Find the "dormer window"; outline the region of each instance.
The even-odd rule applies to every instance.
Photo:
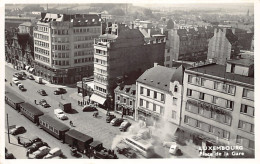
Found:
[[[175,85],[174,90],[174,92],[178,92],[178,87],[179,86]]]

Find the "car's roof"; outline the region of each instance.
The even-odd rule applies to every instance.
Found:
[[[63,110],[58,108],[53,110],[56,111],[62,111],[63,113]]]

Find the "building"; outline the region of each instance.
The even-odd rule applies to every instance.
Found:
[[[214,31],[214,35],[210,40],[208,44],[208,51],[207,58],[208,60],[211,59],[215,60],[218,64],[222,64],[225,65],[227,60],[232,59],[237,57],[235,56],[239,53],[238,40],[237,36],[232,32],[232,29],[223,27],[220,28],[215,28]]]
[[[25,22],[31,22],[36,18],[34,17],[29,17],[13,16],[5,16],[5,29],[8,30],[12,27],[13,28],[18,28],[19,25]]]
[[[109,97],[113,97],[114,93],[114,90],[117,86],[118,76],[133,78],[135,80],[137,80],[132,77],[136,76],[140,76],[146,69],[151,67],[155,61],[156,62],[163,65],[164,58],[165,40],[165,36],[155,36],[152,41],[150,40],[146,40],[142,34],[138,29],[131,29],[124,24],[112,24],[112,26],[108,28],[107,33],[102,35],[97,39],[95,39],[94,48],[94,96],[91,100],[99,104],[104,105],[105,100]]]
[[[131,85],[117,86],[114,91],[115,95],[115,106],[114,104],[115,109],[114,111],[128,118],[135,120],[135,114],[136,90],[136,85],[134,84]]]
[[[146,71],[137,79],[136,84],[137,91],[136,92],[136,120],[143,120],[152,123],[152,125],[157,125],[163,123],[163,124],[170,123],[167,130],[171,135],[175,135],[174,134],[180,124],[181,119],[181,113],[183,85],[183,76],[185,68],[182,65],[176,69],[164,67],[159,65],[155,64],[153,68],[151,68]]]
[[[250,59],[237,59],[233,60],[227,60],[227,65],[221,65],[213,63],[191,68],[185,70],[183,83],[184,85],[181,126],[186,133],[191,134],[194,143],[200,146],[204,145],[205,146],[219,145],[223,146],[228,145],[242,145],[248,156],[254,152],[254,74],[254,62]]]
[[[62,84],[69,84],[74,83],[81,80],[83,77],[87,77],[93,75],[93,66],[94,68],[93,59],[94,59],[93,52],[93,46],[94,38],[97,38],[101,33],[101,20],[99,15],[81,14],[69,15],[65,14],[61,14],[41,13],[41,19],[37,22],[37,26],[34,30],[34,40],[35,62],[35,67],[36,75],[40,76],[49,81],[53,83]]]
[[[25,22],[23,23],[18,26],[19,32],[20,33],[27,33],[31,36],[33,36],[33,29],[34,25],[30,22]]]
[[[172,29],[168,30],[168,38],[167,45],[171,48],[166,50],[165,60],[164,65],[168,67],[172,67],[172,61],[184,60],[185,61],[198,61],[205,60],[207,57],[208,45],[208,41],[213,35],[213,31],[212,27],[199,27],[195,28],[191,28],[185,29],[186,28],[176,29]]]

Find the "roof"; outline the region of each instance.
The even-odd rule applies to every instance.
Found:
[[[137,82],[139,82],[165,91],[169,91],[170,83],[171,80],[173,75],[176,70],[171,68],[160,66],[159,65],[154,67],[153,67],[145,71],[137,80]]]
[[[88,145],[91,145],[89,146],[95,147],[103,143],[99,141],[94,141]]]
[[[31,111],[29,112],[34,114],[32,115],[38,115],[39,116],[45,114],[43,112],[34,106],[28,103],[24,103],[20,105],[22,107],[29,111]]]
[[[71,137],[83,142],[93,141],[93,138],[78,131],[73,129],[70,130],[64,134],[67,135],[71,136]]]
[[[20,26],[33,26],[31,22],[25,22],[19,25]]]
[[[50,116],[45,114],[45,115],[40,116],[39,119],[39,120],[43,120],[43,121],[48,123],[48,124],[52,126],[59,131],[66,131],[70,129],[68,126],[62,123],[58,120],[55,119]]]
[[[125,93],[129,95],[135,96],[136,92],[136,85],[134,84],[130,85],[124,85],[123,87],[117,86],[115,90],[118,91],[124,92]]]
[[[24,101],[24,100],[17,96],[12,93],[8,92],[9,93],[5,93],[5,96],[9,98],[7,99],[11,99],[14,103],[18,104],[19,103],[23,103]]]
[[[185,67],[186,69],[192,67],[192,65],[187,63],[178,62],[172,61],[172,67],[176,67],[177,68],[181,66],[181,65]]]
[[[181,66],[177,68],[174,74],[171,79],[172,82],[177,81],[182,85],[183,83],[183,79],[184,71],[185,69],[183,65],[181,65]]]
[[[228,60],[227,63],[229,63],[245,66],[250,66],[254,64],[254,60],[248,58],[244,58],[242,59],[238,59]]]
[[[104,39],[108,39],[112,40],[117,39],[118,36],[113,34],[102,34],[104,35],[100,35],[99,38]]]
[[[212,64],[204,65],[196,67],[189,68],[188,70],[194,71],[200,73],[202,73],[206,75],[211,75],[217,77],[224,78],[233,82],[240,82],[251,85],[254,85],[254,77],[249,77],[236,74],[232,73],[226,72],[226,67],[225,65],[221,65],[213,63]]]

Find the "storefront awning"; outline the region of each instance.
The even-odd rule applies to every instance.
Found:
[[[25,66],[25,68],[27,71],[30,67],[31,66]]]
[[[90,100],[98,103],[102,105],[103,105],[106,100],[106,99],[98,95],[94,94],[93,93],[90,99]]]

